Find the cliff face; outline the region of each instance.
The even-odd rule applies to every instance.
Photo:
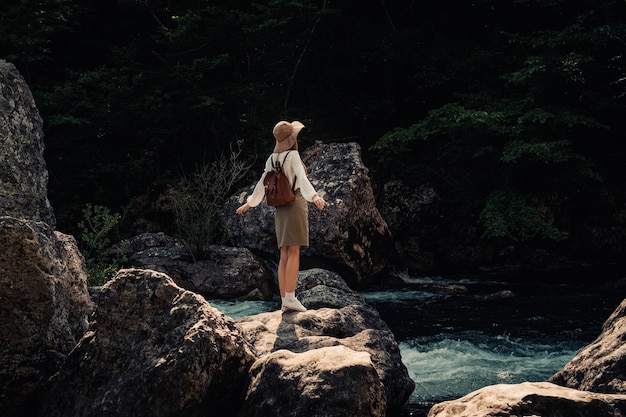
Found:
[[[28,86],[13,64],[0,59],[0,214],[20,218],[30,219],[47,223],[54,229],[56,222],[52,208],[47,197],[48,174],[43,156],[44,147],[43,140],[42,120]]]

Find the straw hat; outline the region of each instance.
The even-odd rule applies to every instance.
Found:
[[[295,144],[297,150],[297,137],[299,133],[304,126],[300,121],[294,121],[290,123],[286,121],[280,121],[275,126],[273,130],[273,134],[276,140],[276,144],[273,153],[279,153],[291,149]]]

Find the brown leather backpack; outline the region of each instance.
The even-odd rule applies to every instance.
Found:
[[[282,165],[278,160],[274,162],[273,157],[271,159],[273,170],[267,173],[264,179],[266,201],[268,205],[277,207],[291,204],[295,199],[295,194],[293,188],[284,172],[283,172],[282,167],[289,153],[289,150],[283,159]]]

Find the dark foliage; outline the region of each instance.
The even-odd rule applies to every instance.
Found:
[[[315,140],[360,142],[373,178],[391,177],[435,186],[453,217],[478,220],[483,238],[506,238],[514,241],[584,239],[580,224],[604,227],[620,218],[616,213],[623,209],[624,149],[626,76],[626,5],[623,1],[507,0],[412,2],[395,0],[381,1],[184,1],[5,0],[0,6],[0,56],[16,64],[31,86],[46,125],[46,158],[50,174],[50,195],[60,227],[72,233],[85,203],[106,205],[119,212],[133,196],[145,192],[151,184],[178,178],[202,162],[214,160],[235,142],[243,143],[243,157],[252,160],[272,150],[271,126],[281,118],[298,118],[308,125],[301,138],[303,147]]]

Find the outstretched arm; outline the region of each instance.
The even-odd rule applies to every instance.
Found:
[[[260,179],[257,183],[251,195],[247,196],[246,203],[239,207],[236,211],[237,214],[242,214],[248,211],[252,207],[257,206],[262,200],[265,195],[265,191],[263,181],[268,172],[272,170],[271,161],[271,154],[266,161],[264,171]]]

